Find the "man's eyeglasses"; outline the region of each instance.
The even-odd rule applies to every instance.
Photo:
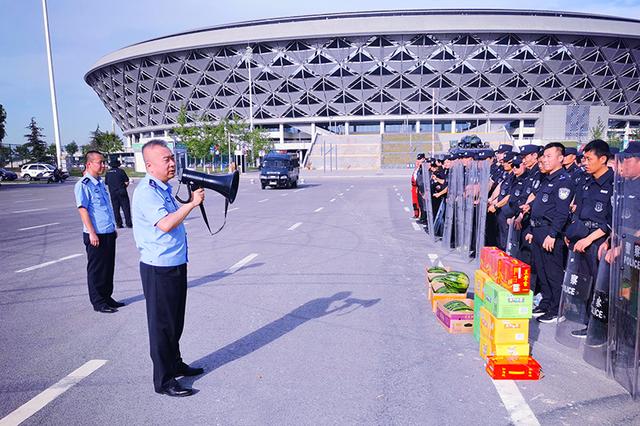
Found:
[[[106,165],[107,163],[107,161],[103,160],[99,161],[92,161],[92,163],[101,164]]]

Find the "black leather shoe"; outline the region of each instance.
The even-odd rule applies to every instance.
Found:
[[[94,309],[96,312],[105,313],[114,313],[119,311],[115,308],[110,306],[104,305],[106,306],[98,307],[94,307]]]
[[[123,225],[121,224],[115,226],[118,226],[116,227],[120,229],[123,228]]]
[[[178,383],[168,386],[160,391],[157,391],[157,393],[173,397],[184,397],[189,396],[193,394],[193,389],[189,388],[185,388]]]
[[[176,372],[176,377],[179,376],[196,376],[200,375],[204,373],[204,369],[202,368],[194,368],[184,364],[183,366],[179,367],[177,371]]]
[[[118,308],[123,307],[126,305],[125,303],[116,301],[112,299],[112,300],[108,302],[108,306],[112,308]]]
[[[133,225],[126,225],[127,228],[133,228]]]

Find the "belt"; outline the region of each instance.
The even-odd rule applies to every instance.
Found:
[[[601,224],[591,221],[582,221],[585,226],[590,229],[597,229],[601,227]]]
[[[545,226],[550,225],[551,225],[551,221],[548,221],[550,220],[544,218],[542,219],[535,219],[531,218],[530,223],[530,225],[532,228]]]

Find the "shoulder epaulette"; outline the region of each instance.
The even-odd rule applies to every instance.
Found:
[[[84,177],[86,178],[82,179],[82,184],[86,184],[85,185],[90,182],[90,179],[88,177]]]
[[[150,186],[154,188],[158,187],[157,186],[157,185],[155,181],[150,179],[149,182],[149,186]]]

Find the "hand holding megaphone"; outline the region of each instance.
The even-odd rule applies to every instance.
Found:
[[[187,200],[181,199],[176,192],[175,198],[183,204],[192,203],[199,206],[206,225],[211,235],[217,234],[225,226],[228,209],[228,205],[234,202],[236,197],[239,185],[239,172],[235,170],[232,174],[218,175],[207,174],[191,170],[185,169],[178,172],[178,177],[179,183],[187,185],[188,195]],[[204,188],[212,189],[225,197],[225,212],[224,221],[220,228],[215,232],[211,232],[203,202],[205,197]]]

